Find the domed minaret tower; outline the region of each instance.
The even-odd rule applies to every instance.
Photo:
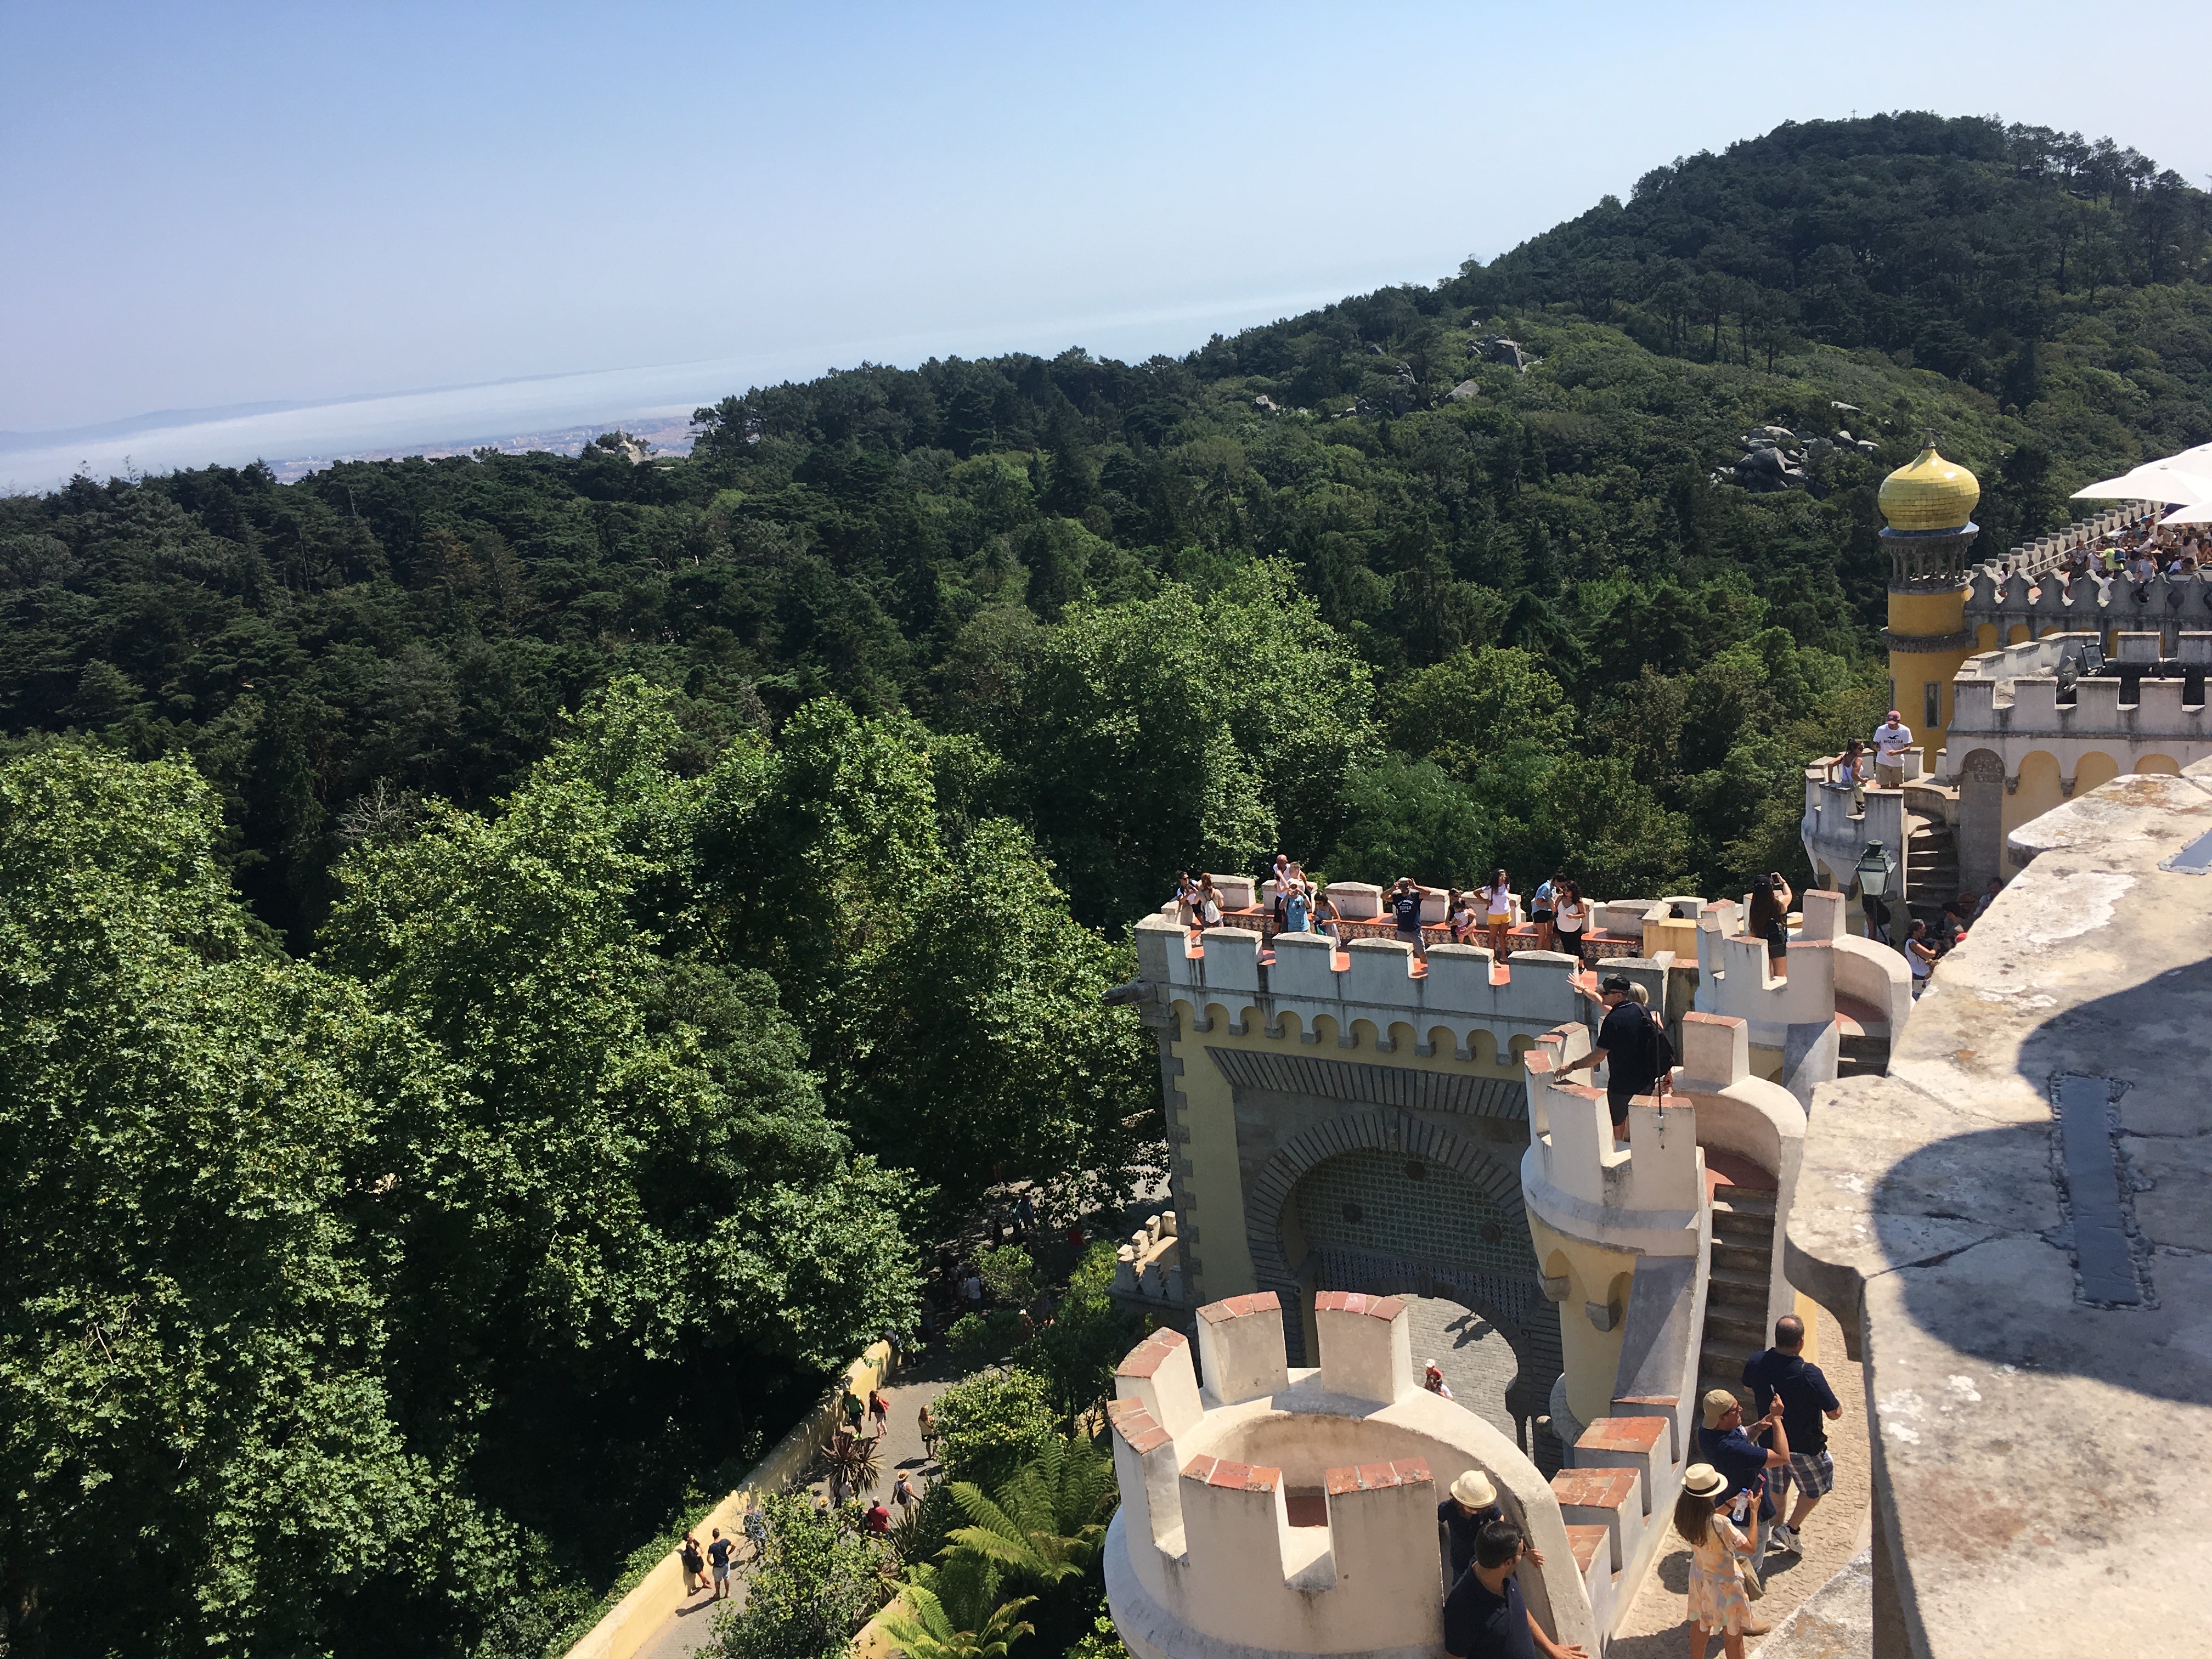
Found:
[[[1889,651],[1892,700],[1920,740],[1924,764],[1933,770],[1953,714],[1948,686],[1976,645],[1965,621],[1967,551],[1980,532],[1972,518],[1981,492],[1974,473],[1939,455],[1931,440],[1914,460],[1887,476],[1877,497],[1887,526],[1880,534],[1890,557],[1885,641]]]

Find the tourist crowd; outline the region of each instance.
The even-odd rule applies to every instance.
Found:
[[[1412,878],[1401,876],[1382,894],[1382,920],[1419,955],[1425,955],[1431,930],[1441,930],[1452,943],[1487,945],[1501,961],[1512,954],[1519,900],[1508,871],[1498,867],[1485,884],[1467,889],[1447,888],[1441,921],[1425,924],[1422,915],[1430,892]],[[1324,880],[1309,875],[1301,863],[1279,853],[1262,885],[1272,890],[1265,903],[1265,935],[1314,933],[1343,942],[1349,935],[1347,922]],[[1592,929],[1593,905],[1563,870],[1539,886],[1530,898],[1522,948],[1579,955],[1584,938]],[[1175,899],[1181,924],[1194,932],[1223,923],[1224,910],[1212,876],[1178,872]]]

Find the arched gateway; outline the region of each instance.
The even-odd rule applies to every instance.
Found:
[[[1313,1297],[1326,1290],[1407,1295],[1455,1301],[1490,1322],[1510,1345],[1519,1365],[1504,1401],[1519,1430],[1543,1410],[1562,1362],[1557,1317],[1544,1296],[1522,1199],[1515,1147],[1455,1131],[1430,1115],[1455,1109],[1495,1120],[1516,1121],[1520,1091],[1490,1079],[1421,1090],[1428,1112],[1388,1107],[1335,1113],[1285,1142],[1257,1172],[1247,1192],[1248,1242],[1258,1284],[1302,1311],[1288,1334],[1296,1364],[1311,1347]],[[1337,1091],[1363,1079],[1326,1075],[1372,1069],[1308,1061],[1325,1073],[1304,1080]]]

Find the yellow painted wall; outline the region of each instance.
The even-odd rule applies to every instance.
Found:
[[[1643,924],[1644,955],[1648,958],[1656,957],[1661,950],[1674,951],[1678,961],[1695,962],[1698,955],[1698,924],[1695,919],[1668,918],[1659,921],[1647,921]]]
[[[1887,621],[1893,632],[1923,637],[1945,635],[1963,629],[1966,588],[1949,591],[1890,592],[1887,595]]]
[[[1970,654],[1993,647],[1995,628],[1989,626],[1992,645],[1981,644],[1978,629],[1974,642],[1930,653],[1891,649],[1890,670],[1899,710],[1922,744],[1924,763],[1932,768],[1937,751],[1944,746],[1952,713],[1950,683]],[[1887,619],[1892,635],[1923,638],[1947,637],[1965,631],[1965,588],[1947,592],[1888,592]],[[1940,720],[1931,727],[1925,716],[1926,685],[1937,684]]]
[[[2003,795],[2000,830],[2005,834],[2057,807],[2063,799],[2057,760],[2049,751],[2035,750],[2022,758],[2020,767],[2018,788]]]
[[[1567,1297],[1558,1305],[1568,1405],[1577,1419],[1585,1425],[1610,1414],[1623,1341],[1626,1294],[1618,1281],[1632,1273],[1638,1257],[1632,1254],[1610,1250],[1559,1235],[1532,1213],[1528,1221],[1541,1273],[1556,1278],[1564,1268],[1571,1282]],[[1607,1333],[1597,1330],[1585,1313],[1585,1304],[1603,1302],[1616,1298],[1624,1316]]]
[[[1335,1022],[1325,1016],[1317,1021],[1318,1042],[1301,1043],[1297,1016],[1283,1016],[1279,1037],[1268,1037],[1261,1015],[1247,1002],[1208,1003],[1212,1030],[1198,1031],[1189,1000],[1178,999],[1175,1005],[1178,1033],[1170,1050],[1183,1064],[1179,1085],[1185,1100],[1180,1120],[1191,1136],[1182,1149],[1190,1168],[1178,1188],[1188,1207],[1200,1237],[1194,1253],[1203,1266],[1197,1289],[1207,1302],[1252,1291],[1258,1287],[1245,1228],[1232,1088],[1203,1050],[1209,1047],[1285,1054],[1468,1076],[1520,1079],[1522,1069],[1518,1051],[1485,1029],[1474,1033],[1468,1062],[1454,1059],[1457,1034],[1438,1028],[1434,1054],[1425,1057],[1416,1053],[1417,1036],[1409,1023],[1393,1024],[1395,1048],[1386,1053],[1376,1048],[1377,1034],[1370,1022],[1355,1021],[1353,1048],[1340,1048]],[[1243,1034],[1231,1030],[1231,1015],[1250,1012]],[[1522,1049],[1531,1039],[1517,1039]]]
[[[2099,751],[2082,755],[2077,763],[2074,795],[2078,797],[2118,775],[2119,769],[2117,760],[2111,755]]]
[[[1805,1333],[1802,1356],[1808,1364],[1820,1364],[1819,1339],[1819,1310],[1817,1304],[1802,1291],[1796,1291],[1793,1310],[1803,1323]]]
[[[2180,769],[2172,758],[2162,754],[2152,754],[2139,757],[2133,770],[2140,774],[2178,774]],[[2081,793],[2077,786],[2076,793]]]

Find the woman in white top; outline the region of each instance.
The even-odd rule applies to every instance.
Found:
[[[1555,916],[1554,927],[1558,950],[1579,958],[1582,939],[1589,927],[1589,908],[1580,894],[1578,886],[1571,880],[1559,883],[1555,891]]]
[[[1911,923],[1905,942],[1905,951],[1912,975],[1912,993],[1916,1000],[1924,991],[1932,974],[1938,953],[1927,940],[1925,921],[1916,919]]]
[[[1509,955],[1508,938],[1514,900],[1507,872],[1501,868],[1495,871],[1491,884],[1478,890],[1477,896],[1483,901],[1486,922],[1490,933],[1494,956],[1501,961]]]

